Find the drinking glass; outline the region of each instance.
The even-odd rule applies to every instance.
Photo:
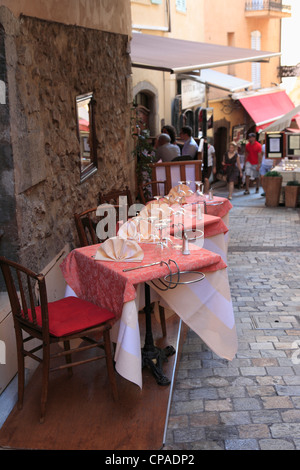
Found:
[[[186,183],[189,188],[188,191],[188,195],[191,196],[194,194],[194,193],[190,187],[191,181],[189,180],[187,180]]]
[[[203,197],[204,196],[203,191],[204,184],[200,181],[195,181],[195,183],[197,187],[197,188],[196,192],[197,196]]]

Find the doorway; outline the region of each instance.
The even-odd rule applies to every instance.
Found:
[[[218,173],[222,166],[222,162],[223,156],[227,149],[227,140],[228,132],[226,127],[218,127],[214,135],[214,143],[216,159],[216,169],[217,173]]]

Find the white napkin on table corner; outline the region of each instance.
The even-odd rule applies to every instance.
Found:
[[[108,239],[98,247],[95,257],[95,260],[109,261],[130,262],[137,262],[142,261],[144,257],[144,253],[141,247],[133,240],[127,240],[117,236]]]

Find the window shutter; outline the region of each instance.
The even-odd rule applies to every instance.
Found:
[[[252,75],[253,89],[257,89],[261,87],[261,65],[262,64],[253,62],[251,65],[252,71]],[[251,34],[251,48],[255,50],[261,50],[261,33],[258,31],[253,31]]]

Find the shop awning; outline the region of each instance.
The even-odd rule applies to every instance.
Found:
[[[290,131],[294,131],[299,132],[300,126],[300,105],[299,105],[266,127],[262,130],[260,132],[260,140],[264,138],[266,132],[279,132],[283,130],[288,128],[291,124],[292,120],[295,120],[299,128],[298,130],[296,129],[290,129]]]
[[[256,94],[252,96],[244,97],[239,99],[240,102],[251,117],[256,125],[256,130],[258,131],[266,127],[273,122],[281,118],[287,113],[295,108],[293,103],[285,91],[279,91],[266,94]]]
[[[170,38],[133,32],[131,43],[131,58],[133,67],[137,67],[165,71],[172,73],[186,73],[198,70],[245,62],[262,62],[267,61],[272,57],[280,56],[281,52],[271,52],[225,46]]]
[[[253,83],[239,78],[231,75],[222,73],[214,70],[206,69],[200,70],[200,76],[195,76],[184,74],[180,74],[177,79],[188,79],[197,81],[208,86],[209,86],[233,93],[237,91],[243,90],[247,89],[253,85]]]

